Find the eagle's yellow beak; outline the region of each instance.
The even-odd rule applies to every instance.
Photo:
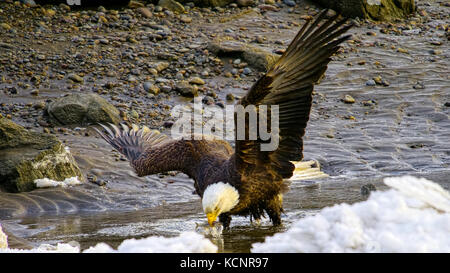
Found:
[[[217,218],[218,214],[217,216],[217,213],[207,213],[207,218],[208,222],[211,227],[213,226],[213,224]]]

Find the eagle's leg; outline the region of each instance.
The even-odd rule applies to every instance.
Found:
[[[268,215],[274,226],[282,225],[281,224],[281,213],[283,212],[282,203],[282,195],[280,194],[276,196],[273,199],[268,202],[265,209]]]
[[[222,224],[224,228],[225,229],[229,229],[230,224],[232,217],[227,213],[223,213],[219,215],[219,220]]]

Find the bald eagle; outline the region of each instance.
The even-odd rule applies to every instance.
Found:
[[[114,125],[107,126],[103,125],[104,130],[96,130],[110,145],[127,157],[138,176],[143,176],[175,170],[183,172],[195,181],[194,185],[197,193],[202,199],[203,210],[211,227],[218,217],[225,228],[229,227],[232,215],[242,215],[258,220],[267,213],[274,226],[281,224],[282,202],[282,195],[287,189],[286,179],[292,177],[295,167],[292,161],[300,161],[303,157],[303,140],[311,107],[313,86],[324,74],[333,54],[337,52],[342,42],[348,39],[351,35],[342,35],[353,26],[347,23],[347,18],[342,18],[337,14],[326,19],[327,10],[323,10],[315,19],[305,23],[281,57],[277,61],[251,88],[237,103],[243,106],[252,105],[279,105],[278,147],[272,151],[261,151],[260,144],[264,142],[258,135],[257,140],[235,139],[235,149],[227,142],[223,140],[204,138],[200,140],[176,140],[147,127],[129,126],[122,124],[121,128]]]

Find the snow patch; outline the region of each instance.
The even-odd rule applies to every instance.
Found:
[[[43,244],[36,248],[30,249],[9,249],[11,248],[1,249],[0,247],[0,253],[78,253],[79,251],[79,247],[64,243],[59,243],[55,246],[48,244]]]
[[[384,183],[393,188],[387,191],[380,191],[372,192],[368,200],[351,205],[347,204],[341,204],[322,209],[318,214],[301,219],[293,224],[286,232],[277,234],[272,237],[268,237],[264,243],[254,243],[251,252],[450,252],[450,195],[441,186],[423,178],[417,178],[410,176],[396,178],[385,178]]]
[[[63,187],[73,186],[81,184],[81,183],[78,179],[78,177],[71,177],[66,179],[62,181],[55,181],[48,178],[38,179],[34,180],[34,184],[35,183],[37,188],[54,187],[60,186]]]
[[[195,232],[182,232],[178,237],[169,238],[157,236],[153,236],[142,239],[129,239],[122,242],[118,247],[116,251],[111,249],[107,244],[101,243],[84,251],[85,253],[106,252],[133,253],[206,253],[217,252],[217,246],[203,236]]]
[[[131,239],[125,240],[118,246],[117,251],[105,243],[99,243],[95,246],[86,249],[83,253],[210,253],[217,252],[217,246],[203,236],[195,232],[183,232],[178,237],[166,238],[168,237],[153,236],[142,239]],[[18,252],[23,253],[39,253],[43,252],[52,253],[79,253],[80,249],[79,245],[73,244],[59,243],[55,246],[47,244],[43,244],[37,248],[29,250],[13,249],[0,249],[0,253],[14,253]]]
[[[7,240],[7,236],[3,231],[1,225],[0,226],[0,250],[2,249],[6,249],[8,247]]]

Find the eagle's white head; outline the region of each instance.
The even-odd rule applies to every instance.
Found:
[[[239,200],[239,194],[237,190],[231,185],[227,183],[220,182],[209,185],[203,193],[202,203],[203,209],[207,216],[208,222],[210,226],[212,226],[217,217],[221,214],[229,211],[238,204]]]

